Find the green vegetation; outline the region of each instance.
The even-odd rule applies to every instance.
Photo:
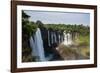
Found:
[[[31,16],[29,16],[25,13],[24,12],[23,10],[22,12],[22,60],[23,62],[36,61],[34,60],[36,59],[32,58],[30,45],[29,44],[29,39],[31,35],[35,34],[36,30],[38,27],[42,29],[44,28],[48,30],[52,30],[62,32],[62,31],[66,31],[66,33],[69,32],[73,33],[76,32],[80,34],[80,37],[79,35],[78,39],[75,40],[75,44],[71,46],[68,46],[70,47],[64,45],[59,48],[63,49],[62,54],[67,55],[67,57],[70,56],[68,57],[73,57],[73,55],[75,59],[81,58],[79,57],[80,55],[83,59],[83,56],[85,56],[85,58],[89,58],[89,43],[90,45],[89,41],[90,43],[89,39],[90,40],[89,38],[90,28],[89,26],[85,26],[82,24],[77,24],[79,25],[75,24],[44,24],[39,20],[35,21],[37,22],[29,21],[29,17]],[[77,57],[79,58],[76,58]]]
[[[89,46],[90,44],[90,37],[89,39],[90,36],[89,35],[85,35],[85,36],[80,35],[78,38],[78,39],[75,40],[75,43],[79,44],[81,46]]]
[[[90,36],[89,35],[85,35],[85,36],[80,35],[78,39],[76,39],[75,43],[79,44],[78,45],[79,52],[81,53],[81,56],[82,54],[85,58],[89,58],[90,54]]]
[[[32,59],[31,52],[31,47],[30,49],[29,41],[28,41],[30,37],[33,33],[35,33],[37,25],[36,26],[33,22],[29,22],[28,19],[30,16],[29,16],[22,11],[22,62],[25,62],[34,61],[34,59]],[[34,24],[34,25],[33,26],[33,24]]]
[[[66,24],[68,25],[64,24],[45,24],[44,28],[45,26],[45,28],[54,30],[63,31],[64,31],[65,29],[66,33],[70,31],[71,32],[77,32],[81,34],[82,35],[88,35],[90,31],[89,30],[89,26],[85,26],[82,24],[77,25],[75,24]]]

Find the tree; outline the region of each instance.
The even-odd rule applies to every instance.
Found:
[[[44,29],[44,27],[43,23],[39,20],[37,20],[36,23],[38,26],[38,27],[42,29],[43,27]]]

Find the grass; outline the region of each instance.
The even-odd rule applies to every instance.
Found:
[[[90,44],[90,38],[89,37],[91,36],[88,35],[84,36],[80,35],[78,39],[76,39],[75,43],[77,43],[79,47],[79,50],[82,55],[87,58],[89,58],[90,54],[90,46],[89,48]]]
[[[90,50],[89,47],[84,47],[82,48],[78,48],[80,49],[80,53],[86,58],[89,58],[90,54]]]
[[[80,35],[75,41],[75,43],[76,43],[81,46],[89,46],[90,45],[90,41],[89,37],[91,36],[88,35],[84,36]]]

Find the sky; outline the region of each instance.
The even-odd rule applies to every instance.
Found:
[[[47,24],[53,24],[51,23],[56,24],[77,24],[90,25],[90,14],[88,13],[80,13],[76,12],[78,13],[74,12],[61,12],[47,11],[42,11],[28,10],[24,10],[25,13],[30,16],[29,20],[35,22],[38,20],[40,20],[42,23]]]

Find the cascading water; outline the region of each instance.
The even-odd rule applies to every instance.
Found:
[[[32,49],[32,55],[33,55],[33,53],[36,55],[37,55],[38,58],[38,61],[45,61],[46,59],[45,59],[44,47],[43,47],[43,40],[42,40],[41,32],[39,28],[38,27],[36,32],[34,36],[34,41],[33,40],[32,37],[30,38],[30,45]],[[34,51],[34,52],[33,52]]]
[[[33,57],[37,57],[38,55],[37,56],[37,51],[36,46],[33,39],[33,36],[31,36],[29,40],[30,42],[30,46],[32,49],[32,55]]]
[[[55,43],[57,43],[55,31],[54,33],[54,39]]]
[[[70,33],[67,33],[68,39],[68,44],[72,44],[72,38]]]
[[[59,41],[60,44],[60,34],[58,35]]]
[[[48,29],[48,45],[51,46],[50,41],[50,33]]]
[[[64,45],[71,45],[72,43],[72,38],[70,33],[65,34],[67,33],[65,31],[64,34]]]
[[[32,56],[35,57],[36,57],[36,61],[45,61],[50,60],[53,56],[52,52],[51,54],[50,52],[48,56],[45,56],[45,55],[43,43],[41,32],[41,31],[38,27],[34,35],[33,33],[33,37],[32,35],[29,40],[30,42],[30,46],[32,49]],[[54,47],[53,44],[59,44],[63,43],[65,45],[71,45],[73,41],[72,42],[73,38],[72,40],[72,34],[68,33],[67,33],[64,31],[63,33],[59,33],[55,31],[51,31],[47,30],[49,32],[46,34],[48,37],[47,41],[48,39],[48,47]],[[46,49],[47,49],[49,48],[44,48]]]
[[[53,45],[54,41],[54,36],[52,31],[51,33],[51,42]]]

